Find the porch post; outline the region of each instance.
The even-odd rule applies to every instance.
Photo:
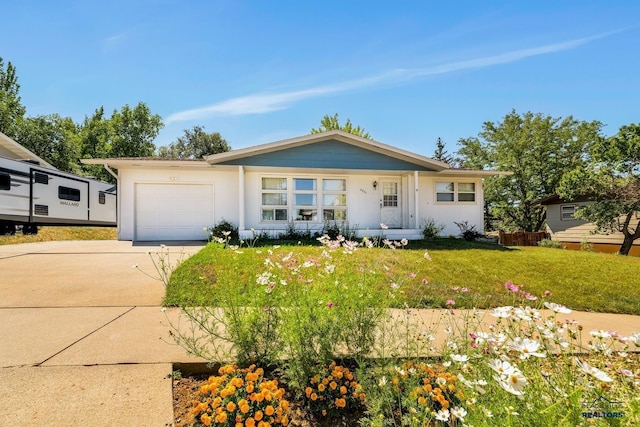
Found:
[[[238,227],[240,232],[245,231],[245,184],[244,169],[242,165],[238,165],[238,186],[239,184],[238,193],[238,198],[239,196],[238,205],[239,212],[238,221]]]
[[[419,192],[418,175],[418,171],[414,171],[414,222],[416,230],[420,226],[419,221]]]

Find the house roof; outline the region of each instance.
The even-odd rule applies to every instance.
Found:
[[[57,170],[55,167],[31,151],[21,145],[0,131],[0,155],[9,158],[17,160],[27,160],[37,162],[39,165],[50,169]]]
[[[452,168],[449,164],[439,161],[373,140],[364,138],[339,130],[333,130],[326,132],[306,135],[298,137],[220,153],[205,157],[210,164],[240,164],[244,160],[253,157],[315,144],[333,141],[346,144],[419,166],[427,170],[438,171]]]

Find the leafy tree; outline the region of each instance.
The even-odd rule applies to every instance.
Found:
[[[200,159],[205,156],[229,151],[231,147],[219,132],[211,133],[205,132],[203,126],[193,126],[193,129],[184,129],[184,135],[180,137],[168,146],[163,146],[158,149],[158,155],[163,158],[186,159]]]
[[[79,136],[81,148],[81,158],[105,158],[110,156],[113,137],[113,130],[110,119],[105,117],[104,113],[104,109],[102,106],[95,110],[94,115],[85,118],[79,130]],[[103,166],[99,165],[82,165],[83,174],[105,181],[115,183],[115,178],[105,170]]]
[[[345,132],[353,134],[365,138],[370,139],[371,137],[369,133],[359,126],[353,127],[353,126],[348,118],[344,125],[340,125],[338,117],[338,112],[333,116],[325,115],[321,121],[321,124],[319,128],[312,128],[310,133],[315,134],[325,132],[332,130],[341,130]]]
[[[21,99],[19,95],[19,91],[20,87],[17,81],[16,71],[11,62],[7,63],[6,70],[1,56],[0,59],[0,131],[10,137],[15,138],[17,134],[17,127],[19,122],[23,117],[26,111],[25,107],[21,103]]]
[[[109,155],[112,157],[149,157],[154,155],[156,148],[153,141],[157,136],[160,130],[164,126],[160,116],[155,114],[151,114],[149,107],[144,103],[140,102],[133,109],[128,105],[123,106],[120,111],[115,110],[112,115],[110,120],[113,133]]]
[[[619,252],[622,255],[628,255],[634,241],[640,238],[640,223],[633,218],[640,212],[640,123],[622,126],[617,134],[607,139],[601,139],[592,147],[591,160],[587,167],[577,168],[564,177],[559,188],[558,195],[569,200],[582,196],[589,196],[594,203],[576,209],[575,216],[594,223],[599,231],[606,232],[618,231],[623,233],[624,239]]]
[[[495,217],[500,227],[507,229],[518,229],[528,231],[539,231],[543,227],[545,220],[545,212],[543,208],[535,205],[537,201],[555,193],[564,174],[574,169],[585,165],[585,158],[592,145],[601,139],[600,133],[602,124],[596,121],[590,122],[578,121],[570,116],[564,119],[528,112],[521,115],[512,110],[501,123],[485,122],[479,136],[458,140],[461,147],[457,154],[461,157],[461,167],[480,169],[511,171],[513,175],[492,177],[485,180],[485,197],[489,214]]]
[[[81,146],[78,134],[78,127],[70,117],[62,117],[56,114],[25,118],[17,130],[16,141],[47,161],[60,170],[73,173],[80,173],[80,166],[78,161],[81,151]]]
[[[445,144],[439,136],[437,140],[437,145],[436,149],[432,158],[435,160],[441,161],[449,164],[453,164],[454,158],[450,155],[448,153],[445,148]]]

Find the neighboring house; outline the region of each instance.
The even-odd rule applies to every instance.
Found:
[[[579,249],[584,242],[593,245],[594,249],[603,252],[616,253],[622,244],[624,237],[621,232],[607,233],[595,233],[596,228],[594,224],[574,217],[577,208],[593,203],[586,197],[568,201],[561,198],[556,194],[540,201],[538,204],[545,207],[546,213],[547,231],[550,235],[551,239],[561,242],[570,249]],[[636,240],[630,254],[635,255],[640,255],[640,240]],[[635,227],[640,219],[640,213],[636,213],[635,217],[630,225]]]
[[[4,134],[0,131],[0,156],[14,160],[20,160],[29,161],[38,164],[43,167],[50,169],[57,170],[54,166],[50,164],[32,152]]]
[[[483,178],[500,172],[453,169],[447,164],[391,146],[340,131],[329,131],[212,155],[202,160],[168,160],[149,158],[85,159],[83,163],[104,165],[108,170],[117,169],[118,187],[118,236],[122,240],[200,240],[206,237],[203,228],[210,227],[224,219],[239,227],[241,236],[246,237],[265,232],[276,236],[293,226],[297,230],[321,232],[327,223],[335,223],[354,232],[359,236],[384,234],[390,238],[421,238],[421,226],[427,218],[444,225],[443,235],[456,235],[460,232],[454,222],[467,221],[479,231],[483,231]]]

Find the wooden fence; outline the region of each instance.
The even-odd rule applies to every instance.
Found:
[[[520,231],[512,233],[505,233],[499,230],[499,244],[509,246],[537,246],[539,241],[549,237],[546,232],[530,232]]]

